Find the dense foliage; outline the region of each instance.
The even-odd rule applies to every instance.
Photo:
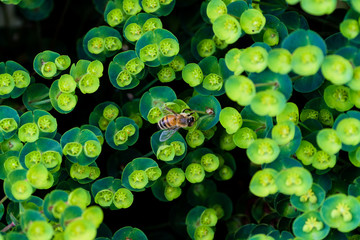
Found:
[[[333,0],[103,0],[0,0],[0,176],[3,186],[3,197],[0,201],[0,240],[70,240],[167,239],[286,240],[359,239],[360,207],[360,2],[356,0],[339,1]]]

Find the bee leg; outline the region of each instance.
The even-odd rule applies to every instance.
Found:
[[[168,108],[165,104],[165,109],[173,114],[177,115],[176,114],[178,113],[175,113],[172,109]]]
[[[189,108],[185,108],[187,109],[183,109],[181,113],[185,113],[185,111],[188,111],[186,110],[191,111],[192,111],[191,115],[192,114],[195,112],[191,109]]]

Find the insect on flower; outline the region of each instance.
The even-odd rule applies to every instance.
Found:
[[[208,115],[206,116],[214,115],[214,110],[211,108],[206,108],[205,112],[193,110],[188,108],[184,109],[183,109],[181,113],[176,113],[171,109],[167,107],[164,108],[170,113],[162,118],[158,123],[159,128],[164,131],[160,135],[159,139],[161,143],[167,140],[181,128],[184,128],[193,126],[196,121],[197,121],[193,115],[195,112],[200,113]]]
[[[166,111],[167,110],[172,114],[169,114],[163,117],[158,123],[159,129],[163,130],[159,138],[160,142],[163,142],[167,140],[176,132],[181,128],[190,127],[194,124],[196,120],[195,120],[194,116],[191,116],[196,112],[190,109],[183,109],[181,113],[176,113],[172,110],[166,107]],[[192,111],[188,113],[185,112],[188,111]]]

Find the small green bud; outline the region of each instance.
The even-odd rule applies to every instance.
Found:
[[[57,103],[60,109],[64,111],[70,111],[74,109],[77,103],[77,96],[73,94],[69,93],[62,93],[58,96],[57,101]]]
[[[82,146],[79,142],[70,142],[66,144],[63,149],[63,154],[66,155],[72,156],[76,157],[79,156],[82,151],[83,147]]]
[[[126,131],[128,136],[129,137],[133,136],[135,134],[136,130],[135,126],[131,124],[127,124],[129,125],[124,126],[122,130]]]
[[[105,42],[103,38],[99,37],[94,37],[88,41],[87,48],[88,46],[88,51],[93,54],[99,54],[104,51],[105,47]]]
[[[9,74],[7,73],[3,73],[1,74],[0,75],[0,95],[10,94],[15,87],[15,81],[13,77]]]
[[[149,180],[151,181],[155,181],[161,176],[162,172],[160,168],[158,167],[149,167],[151,168],[147,168],[145,171],[147,175]]]
[[[108,13],[106,17],[107,23],[112,27],[116,26],[123,22],[125,20],[123,12],[119,8],[115,8]]]
[[[93,158],[99,156],[99,155],[101,151],[101,143],[100,145],[99,141],[91,140],[89,140],[84,143],[84,154],[88,157]]]
[[[119,112],[119,111],[118,107],[112,104],[110,104],[106,106],[103,111],[103,117],[109,121],[114,120],[117,116],[118,118]]]
[[[185,175],[184,171],[180,168],[171,168],[166,175],[166,182],[172,187],[180,187],[183,182],[185,181]]]
[[[116,146],[124,144],[128,139],[128,136],[127,131],[126,131],[122,129],[122,130],[117,131],[114,135],[113,139]]]
[[[32,142],[36,141],[39,137],[39,129],[36,123],[32,122],[31,123],[27,123],[23,125],[19,128],[18,136],[21,141],[24,142]]]
[[[111,37],[106,37],[104,40],[104,45],[106,50],[109,51],[116,51],[121,49],[122,47],[122,43],[119,38],[115,37],[113,37],[109,36]]]
[[[160,146],[159,147],[156,155],[159,160],[166,161],[172,161],[174,159],[175,155],[175,150],[173,146],[169,145],[166,145],[164,144]]]
[[[15,87],[20,88],[26,88],[30,83],[30,75],[26,72],[22,70],[18,70],[14,72],[12,76],[14,80],[15,84]]]
[[[145,171],[143,170],[135,170],[128,176],[128,180],[131,187],[137,189],[141,189],[145,187],[148,183],[148,177]]]
[[[42,73],[44,77],[49,78],[53,77],[56,73],[57,71],[57,67],[55,63],[53,62],[46,62],[42,64],[41,69],[41,73]]]
[[[67,74],[65,74],[61,76],[58,82],[58,86],[61,92],[68,93],[74,92],[76,88],[77,85],[74,79],[71,75]]]
[[[204,155],[201,158],[201,164],[206,172],[212,172],[218,169],[219,165],[219,159],[215,154],[209,153]]]
[[[175,156],[180,156],[184,154],[186,149],[185,146],[186,145],[182,142],[178,141],[174,141],[169,144],[174,148],[175,152]]]
[[[69,56],[65,55],[61,55],[55,59],[55,63],[58,70],[62,70],[61,71],[66,69],[70,66],[71,62],[71,60]]]
[[[83,94],[89,94],[93,93],[97,91],[100,85],[100,82],[98,77],[94,75],[88,73],[84,75],[83,75],[80,80],[79,83],[79,88]]]
[[[192,163],[188,165],[185,170],[185,176],[187,180],[191,183],[198,183],[203,181],[205,177],[205,173],[204,169],[201,164],[196,163]]]
[[[134,197],[131,191],[125,188],[119,188],[115,193],[113,199],[113,204],[119,209],[123,209],[128,208],[132,205],[134,198]]]
[[[169,201],[171,201],[177,198],[181,195],[182,191],[180,187],[173,187],[169,185],[166,185],[164,190],[164,194],[165,198]]]

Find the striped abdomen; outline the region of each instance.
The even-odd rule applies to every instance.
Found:
[[[177,127],[177,116],[175,115],[168,115],[164,117],[158,122],[158,125],[161,130],[175,128]]]

